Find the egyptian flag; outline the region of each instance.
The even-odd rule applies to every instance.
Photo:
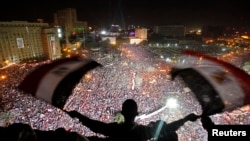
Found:
[[[63,105],[64,106],[67,99],[70,95],[76,84],[80,81],[84,74],[93,69],[97,67],[102,65],[93,60],[84,58],[76,57],[75,55],[75,57],[63,59],[56,60],[51,63],[43,65],[37,68],[25,77],[18,87],[21,90],[28,93],[32,94],[33,96],[43,100],[49,103],[58,108],[63,109]]]
[[[246,105],[250,103],[250,76],[243,70],[231,64],[218,59],[213,57],[189,50],[182,51],[182,53],[177,63],[173,67],[171,72],[172,80],[177,76],[181,77],[187,85],[192,91],[195,95],[197,99],[201,104],[204,115],[211,115],[222,112],[227,111],[231,111],[235,109]]]

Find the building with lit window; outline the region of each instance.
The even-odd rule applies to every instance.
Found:
[[[67,8],[65,9],[59,10],[55,13],[54,14],[54,21],[55,25],[57,25],[61,26],[69,31],[72,31],[74,26],[74,23],[78,22],[77,21],[77,16],[76,9],[71,8]]]
[[[130,44],[138,44],[142,42],[143,41],[147,40],[147,33],[148,29],[146,28],[136,28],[135,31],[135,36],[130,38]]]
[[[2,67],[12,63],[26,62],[39,60],[50,59],[54,60],[61,57],[61,50],[56,28],[52,28],[46,23],[31,23],[24,21],[15,21],[11,22],[0,22],[0,67]]]
[[[79,36],[82,40],[83,41],[85,36],[84,35],[87,31],[88,33],[88,25],[86,21],[78,21],[77,17],[77,13],[76,9],[72,8],[64,8],[66,9],[59,10],[55,13],[54,14],[54,23],[57,27],[58,26],[62,27],[62,33],[63,37],[60,39],[65,39],[66,45],[66,46],[70,46],[69,41],[69,39],[68,39],[70,35],[75,35]],[[63,46],[65,46],[64,44]]]
[[[83,21],[78,21],[77,17],[77,13],[76,9],[72,8],[68,8],[60,10],[59,10],[55,13],[54,14],[54,23],[56,26],[60,26],[64,28],[65,30],[66,31],[70,33],[73,32],[81,31],[84,30],[85,32],[89,29],[88,28],[87,22]]]
[[[136,28],[135,31],[135,38],[139,38],[145,40],[147,40],[147,28]]]

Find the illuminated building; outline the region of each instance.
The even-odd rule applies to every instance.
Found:
[[[136,28],[135,31],[135,38],[139,38],[145,40],[147,40],[147,29],[145,28]]]
[[[88,28],[87,22],[83,21],[78,21],[77,18],[77,14],[76,9],[72,8],[65,8],[67,9],[59,10],[54,14],[54,21],[55,25],[63,27],[66,31],[71,32],[78,32],[84,30],[86,32],[88,30],[87,26]]]
[[[130,38],[130,44],[138,44],[143,41],[146,40],[147,40],[147,29],[145,28],[136,28],[135,31],[135,36]]]
[[[50,28],[47,23],[31,23],[24,21],[14,21],[12,22],[0,22],[0,67],[5,66],[11,63],[27,62],[32,61],[47,59],[51,59],[53,60],[61,57],[61,51],[59,41],[56,30],[56,28]]]
[[[83,21],[78,21],[77,17],[77,13],[76,9],[72,8],[67,8],[65,9],[59,10],[55,13],[54,14],[54,22],[56,26],[58,26],[62,27],[63,34],[66,38],[65,37],[67,46],[70,46],[68,37],[73,34],[76,35],[76,34],[84,40],[84,34],[88,31],[88,27],[87,22]]]
[[[54,21],[55,25],[59,25],[63,27],[69,31],[72,31],[74,26],[74,24],[77,20],[77,18],[76,9],[70,8],[65,8],[67,9],[59,10],[54,14]]]

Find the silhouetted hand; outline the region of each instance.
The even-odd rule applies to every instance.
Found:
[[[87,116],[83,115],[80,113],[74,110],[72,111],[66,111],[66,112],[69,116],[73,118],[76,118],[81,122],[83,123],[81,124],[85,124],[89,122],[90,120]]]
[[[197,120],[200,116],[196,115],[193,113],[190,114],[185,117],[185,119],[193,122]]]
[[[201,122],[204,129],[208,130],[212,128],[212,126],[214,126],[215,125],[213,121],[212,121],[210,117],[206,116],[202,116],[201,118]]]

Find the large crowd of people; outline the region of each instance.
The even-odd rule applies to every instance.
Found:
[[[172,81],[169,74],[172,66],[158,56],[149,52],[145,46],[123,45],[117,49],[108,48],[104,48],[96,52],[88,51],[88,57],[93,59],[104,66],[90,71],[82,77],[81,81],[76,85],[68,99],[63,109],[59,109],[42,100],[32,96],[17,89],[17,87],[24,78],[28,74],[33,70],[47,62],[32,64],[16,64],[0,70],[0,74],[7,77],[0,80],[0,126],[6,126],[13,123],[25,123],[30,125],[33,129],[46,130],[55,130],[58,128],[63,128],[70,131],[73,131],[85,136],[103,136],[93,132],[81,124],[77,119],[73,119],[63,111],[70,111],[75,110],[91,118],[105,122],[113,122],[116,114],[120,112],[122,103],[126,99],[134,99],[138,104],[139,115],[151,115],[144,118],[137,118],[137,122],[141,124],[148,124],[152,121],[155,121],[160,119],[169,122],[182,118],[190,113],[201,114],[202,110],[192,91],[188,91],[184,82],[179,77]],[[203,128],[199,120],[195,122],[187,122],[177,131],[180,141],[207,141],[207,132]],[[242,109],[230,112],[219,113],[211,117],[216,124],[250,124],[249,118],[250,114],[248,110]],[[149,114],[165,106],[168,98],[176,98],[178,105],[176,108],[167,107],[155,114]]]

